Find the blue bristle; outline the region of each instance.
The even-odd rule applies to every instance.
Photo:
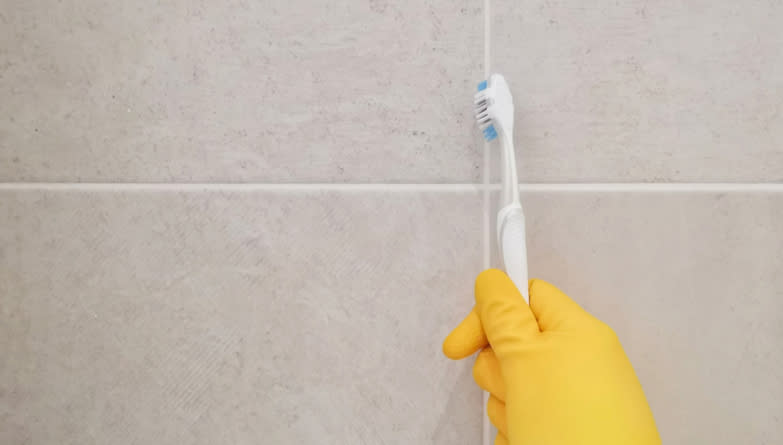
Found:
[[[488,85],[486,79],[478,84],[478,91],[481,91],[487,88]]]
[[[493,125],[490,125],[490,126],[483,130],[483,132],[484,136],[487,141],[491,141],[495,139],[497,137],[497,133],[496,130]]]

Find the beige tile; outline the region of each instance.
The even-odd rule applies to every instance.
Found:
[[[516,98],[516,141],[522,151],[520,179],[524,182],[620,182],[675,181],[698,182],[783,182],[783,51],[783,36],[779,26],[783,19],[783,3],[770,1],[720,2],[700,0],[686,2],[634,0],[623,2],[604,0],[589,2],[493,0],[491,69],[507,75]]]
[[[480,443],[481,395],[472,382],[470,361],[454,363],[441,356],[441,340],[471,306],[473,278],[480,269],[481,193],[208,191],[4,191],[0,192],[0,374],[0,443],[171,443],[345,443]]]
[[[32,0],[12,2],[0,19],[0,181],[296,182],[478,182],[482,158],[478,134],[472,129],[471,90],[483,71],[483,12],[479,1],[334,2],[293,0],[264,2],[151,1],[129,2]]]
[[[554,283],[616,330],[644,386],[665,445],[773,443],[783,434],[783,385],[780,370],[783,366],[783,230],[783,193],[655,193],[529,192],[523,194],[527,217],[530,275]],[[498,265],[497,255],[493,253],[493,264]]]

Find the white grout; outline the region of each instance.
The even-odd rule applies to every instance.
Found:
[[[319,183],[297,184],[275,183],[110,183],[26,182],[0,182],[0,190],[27,190],[126,191],[165,190],[184,191],[320,191],[377,192],[489,192],[501,189],[499,184],[481,183],[454,183],[434,184],[420,183]],[[523,192],[703,192],[783,192],[783,183],[600,183],[522,183],[519,188]]]
[[[479,192],[489,187],[482,184],[467,183],[463,184],[395,184],[373,183],[321,183],[299,184],[273,183],[0,183],[0,190],[48,190],[55,191],[59,190],[94,191],[238,191],[333,191],[356,192]]]
[[[779,183],[604,183],[554,183],[552,184],[520,184],[520,190],[524,192],[649,192],[655,193],[666,192],[783,192],[783,184]]]
[[[491,62],[491,35],[490,24],[491,26],[490,0],[484,0],[484,73],[485,79],[489,78],[491,72],[490,68]]]
[[[491,157],[490,146],[488,142],[482,138],[483,146],[483,162],[482,185],[484,191],[483,196],[482,240],[483,252],[483,258],[482,265],[484,270],[490,267],[490,232],[491,214],[490,210],[491,198],[490,194],[492,185],[490,184],[491,176],[491,171],[490,167]],[[490,25],[491,21],[490,16],[490,0],[484,0],[484,76],[487,80],[491,73],[490,44]]]
[[[491,199],[490,192],[492,190],[490,182],[491,178],[490,162],[491,160],[489,143],[484,140],[483,147],[483,176],[482,185],[484,189],[483,196],[482,240],[483,254],[483,269],[488,269],[490,266],[490,230],[491,218],[490,203]],[[491,21],[490,0],[484,0],[484,78],[488,79],[491,74]],[[487,407],[489,396],[489,392],[483,392],[482,403],[482,445],[489,445],[492,443],[491,428],[488,416]]]

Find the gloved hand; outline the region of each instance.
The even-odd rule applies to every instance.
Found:
[[[513,282],[502,271],[489,269],[478,276],[475,287],[476,304],[472,311],[446,339],[443,345],[444,354],[451,359],[462,359],[481,349],[473,369],[474,378],[480,387],[489,392],[488,413],[491,421],[499,431],[495,445],[644,445],[661,443],[652,415],[640,384],[613,330],[585,311],[557,288],[541,280],[530,280],[529,285],[530,305],[526,304]]]

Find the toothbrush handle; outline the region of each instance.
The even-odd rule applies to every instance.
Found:
[[[499,229],[499,246],[502,254],[505,271],[517,287],[525,300],[529,304],[528,285],[528,273],[525,222],[525,217],[521,206],[517,205],[512,205],[500,211],[503,215]]]

